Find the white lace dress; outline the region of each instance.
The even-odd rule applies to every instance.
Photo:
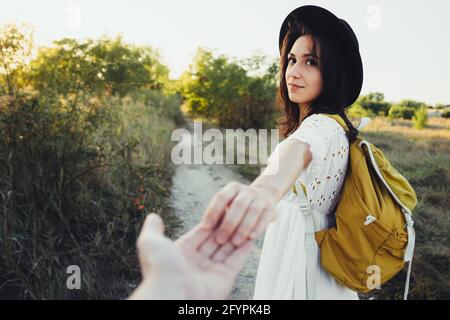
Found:
[[[320,266],[320,253],[316,242],[313,256],[315,261],[307,266],[313,265],[314,291],[307,293],[306,274],[305,225],[305,217],[301,212],[296,196],[290,189],[277,205],[278,218],[267,227],[256,279],[254,294],[254,299],[358,299],[357,293],[341,285]],[[280,144],[290,139],[297,139],[310,145],[313,158],[307,169],[302,171],[297,180],[306,187],[308,201],[316,222],[316,231],[334,226],[334,207],[340,190],[343,184],[348,161],[349,143],[344,130],[335,120],[323,115],[311,115],[303,121],[299,128]],[[279,149],[277,145],[272,155]]]

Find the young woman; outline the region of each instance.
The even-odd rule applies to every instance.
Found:
[[[212,199],[203,219],[205,228],[219,227],[214,237],[204,243],[200,249],[204,254],[211,254],[215,260],[222,261],[233,248],[266,231],[254,292],[254,299],[358,299],[357,293],[341,285],[320,266],[320,251],[315,243],[312,257],[306,252],[305,217],[300,211],[297,196],[291,188],[294,184],[303,185],[315,222],[315,231],[332,227],[334,223],[334,212],[344,180],[348,162],[349,142],[356,138],[358,132],[345,115],[345,109],[356,100],[361,90],[363,75],[362,65],[357,38],[349,25],[325,9],[315,6],[304,6],[296,9],[288,15],[282,25],[279,38],[280,58],[280,79],[277,103],[283,115],[279,127],[281,135],[286,138],[274,150],[263,173],[249,186],[231,182]],[[322,114],[339,114],[345,121],[350,130],[349,134],[333,119]]]

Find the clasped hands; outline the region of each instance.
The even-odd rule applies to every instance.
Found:
[[[277,201],[277,194],[269,189],[246,185],[236,182],[232,182],[219,191],[212,199],[199,224],[174,242],[163,235],[164,226],[160,217],[155,214],[149,214],[145,221],[137,242],[138,255],[143,279],[139,286],[130,297],[130,299],[225,299],[231,291],[237,275],[241,269],[251,249],[251,243],[262,234],[269,223],[276,218],[275,205]]]

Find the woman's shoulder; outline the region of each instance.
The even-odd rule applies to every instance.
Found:
[[[325,124],[335,127],[341,127],[338,122],[334,119],[324,114],[317,113],[319,114],[313,114],[307,117],[302,123],[302,124],[309,125],[314,125],[318,126],[320,124],[324,125]]]
[[[330,117],[326,115],[322,114],[312,114],[302,121],[301,125],[296,129],[297,133],[308,131],[327,138],[335,137],[341,134],[345,135],[345,131],[342,127],[337,121]]]

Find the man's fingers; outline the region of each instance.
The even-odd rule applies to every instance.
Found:
[[[163,253],[167,246],[167,239],[163,236],[164,226],[162,219],[156,213],[150,213],[144,221],[141,231],[137,240],[137,245],[138,257],[141,265],[141,269],[144,276],[149,272],[150,266],[155,267],[159,265]]]
[[[228,184],[220,191],[213,197],[204,213],[203,218],[201,224],[205,229],[211,229],[215,227],[223,214],[226,207],[234,198],[238,193],[241,187],[241,183],[233,182]]]
[[[235,247],[232,243],[228,242],[218,248],[213,254],[211,258],[214,262],[218,263],[222,263],[235,249]]]
[[[164,225],[162,220],[159,215],[158,215],[154,213],[149,213],[151,214],[148,214],[144,222],[141,232],[141,234],[163,234],[164,230]]]
[[[228,211],[218,229],[218,234],[216,239],[219,244],[224,244],[229,238],[232,234],[243,218],[254,197],[252,193],[246,192],[241,192],[233,201]]]
[[[223,263],[228,266],[232,273],[236,276],[241,269],[252,248],[252,241],[248,241],[238,247],[225,259]]]
[[[160,216],[155,213],[151,212],[145,219],[144,224],[144,228],[155,231],[155,232],[162,233],[164,232],[164,224]]]
[[[175,241],[181,243],[184,247],[188,247],[194,249],[192,250],[197,250],[208,238],[213,233],[211,232],[213,231],[204,229],[200,224],[198,224],[192,229],[188,232]]]
[[[214,232],[209,235],[209,237],[201,245],[198,250],[199,253],[203,256],[208,258],[218,249],[219,245],[215,240],[215,238],[216,232]]]

